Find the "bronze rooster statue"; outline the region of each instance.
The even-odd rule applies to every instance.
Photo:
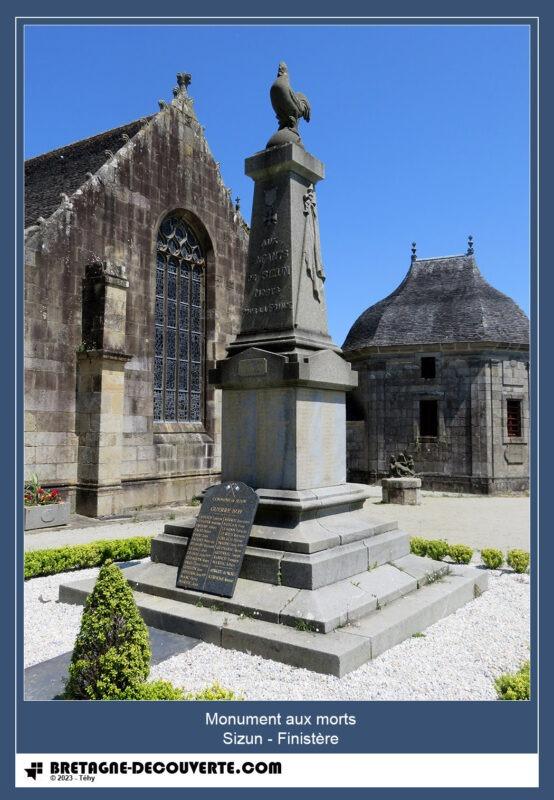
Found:
[[[289,142],[301,144],[300,136],[298,132],[298,120],[302,118],[309,122],[311,111],[309,102],[305,95],[295,91],[291,88],[287,66],[284,62],[280,62],[278,69],[277,77],[270,88],[270,99],[279,124],[279,130],[268,142],[267,147],[275,146]]]

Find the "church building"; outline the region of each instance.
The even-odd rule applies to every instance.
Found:
[[[343,345],[344,355],[358,372],[359,384],[350,397],[347,409],[348,471],[350,480],[372,483],[388,475],[390,457],[404,451],[414,457],[416,471],[423,480],[423,489],[484,493],[526,491],[529,486],[529,320],[513,300],[490,285],[482,276],[475,259],[473,241],[470,236],[466,254],[419,260],[413,245],[411,265],[402,283],[387,297],[366,309],[352,326]]]
[[[161,102],[158,113],[28,160],[25,166],[25,476],[36,473],[43,485],[60,487],[76,512],[91,516],[113,516],[130,510],[189,501],[201,490],[216,481],[220,470],[220,415],[215,392],[207,385],[207,372],[226,352],[226,346],[238,330],[249,231],[221,178],[188,94],[190,75],[179,73],[172,103]]]

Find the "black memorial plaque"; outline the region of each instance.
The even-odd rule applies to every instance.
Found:
[[[240,571],[245,551],[257,508],[259,499],[255,491],[242,482],[230,481],[209,488],[206,492],[189,544],[178,571],[176,587],[194,590],[225,597],[232,597]]]

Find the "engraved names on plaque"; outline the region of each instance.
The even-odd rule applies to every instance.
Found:
[[[258,504],[258,497],[255,491],[242,482],[229,481],[212,487],[207,490],[187,549],[178,571],[176,587],[194,590],[225,597],[232,597],[241,567]]]

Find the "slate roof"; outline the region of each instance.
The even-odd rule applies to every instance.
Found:
[[[115,153],[126,144],[126,136],[132,138],[152,117],[142,118],[27,160],[25,164],[25,227],[35,223],[38,217],[48,218],[61,204],[61,192],[71,196],[87,179],[86,172],[96,173],[107,161],[106,149]]]
[[[529,347],[529,319],[511,298],[491,286],[483,277],[472,254],[453,256],[413,261],[405,278],[395,291],[362,313],[350,330],[343,345],[343,350],[351,352],[373,347],[470,342],[512,343]]]

